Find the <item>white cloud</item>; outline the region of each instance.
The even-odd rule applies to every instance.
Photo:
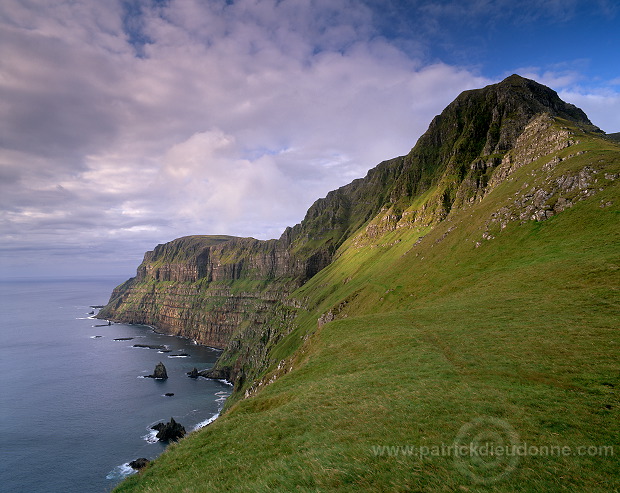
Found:
[[[579,88],[560,90],[559,94],[561,98],[574,104],[584,110],[589,117],[592,123],[608,133],[620,132],[620,92],[608,90],[590,91]]]
[[[372,29],[369,11],[356,2],[300,1],[240,1],[228,7],[225,3],[178,0],[155,7],[145,1],[136,32],[127,32],[127,13],[120,2],[41,0],[29,3],[7,0],[0,8],[3,26],[0,44],[3,77],[0,81],[3,177],[1,197],[7,212],[0,218],[6,253],[18,257],[27,252],[64,247],[74,261],[83,255],[137,259],[154,244],[187,234],[233,234],[266,238],[279,236],[284,227],[298,222],[315,199],[361,175],[380,161],[409,151],[430,120],[462,90],[482,86],[490,81],[444,63],[424,67],[404,55]],[[139,33],[148,44],[137,43]]]

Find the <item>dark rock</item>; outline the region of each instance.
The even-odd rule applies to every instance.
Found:
[[[147,378],[162,379],[166,379],[168,378],[166,369],[163,363],[159,362],[156,366],[153,374],[149,375],[147,375]]]
[[[167,379],[168,378],[166,369],[163,363],[159,362],[156,366],[153,374],[153,378]]]
[[[162,350],[166,350],[166,346],[162,345],[158,345],[138,344],[134,344],[133,347],[140,348],[144,348]]]
[[[129,462],[129,466],[136,470],[139,470],[143,468],[150,462],[149,459],[143,458],[139,458]]]
[[[132,340],[135,338],[131,337],[122,337],[120,338],[115,338],[114,341],[121,341]]]
[[[199,377],[199,373],[197,369],[197,368],[194,367],[190,372],[187,372],[187,374],[190,378],[194,378],[195,379]]]
[[[174,396],[176,394],[172,393],[165,393],[164,395],[168,397]]]
[[[198,372],[198,375],[207,378],[221,380],[230,380],[231,374],[230,368],[225,367],[217,369],[214,368]]]
[[[158,432],[156,436],[159,441],[163,442],[176,441],[184,436],[185,436],[186,432],[185,428],[171,417],[171,420],[167,423],[159,423],[151,427]]]

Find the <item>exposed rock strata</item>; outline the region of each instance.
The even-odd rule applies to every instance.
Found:
[[[213,237],[187,237],[156,247],[154,251],[147,253],[135,277],[115,289],[108,304],[98,315],[127,323],[150,324],[167,333],[190,338],[202,344],[218,348],[226,346],[235,330],[244,325],[263,326],[271,316],[272,309],[314,272],[327,264],[328,258],[322,260],[315,255],[304,259],[296,257],[284,248],[282,241],[263,242],[249,238]]]

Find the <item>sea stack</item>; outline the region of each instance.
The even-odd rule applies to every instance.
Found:
[[[171,420],[167,423],[158,423],[151,428],[158,431],[157,436],[158,440],[162,442],[176,441],[186,435],[186,429],[179,423],[177,423],[171,416]]]
[[[151,378],[160,379],[166,379],[168,378],[166,369],[163,363],[159,362],[156,366],[153,374],[148,376]]]

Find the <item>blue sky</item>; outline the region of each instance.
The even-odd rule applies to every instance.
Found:
[[[434,117],[463,90],[482,87],[516,72],[552,87],[562,98],[582,108],[607,133],[620,131],[620,3],[608,0],[521,1],[509,0],[412,1],[394,0],[27,0],[2,0],[0,12],[0,277],[113,274],[129,278],[146,252],[157,244],[190,234],[227,234],[267,239],[279,236],[285,227],[297,223],[314,200],[364,174],[382,160],[407,153]]]
[[[538,70],[569,74],[586,79],[589,86],[604,85],[618,76],[617,54],[620,38],[619,3],[609,1],[559,1],[542,2],[512,1],[416,2],[378,0],[377,5],[395,5],[399,7],[386,10],[399,14],[401,26],[397,35],[406,38],[409,30],[423,33],[424,55],[426,62],[440,61],[447,64],[465,66],[491,77],[500,77],[508,71],[531,67]],[[389,37],[390,21],[400,22],[389,14],[383,16],[382,28]],[[429,15],[433,19],[429,23],[425,20]]]

